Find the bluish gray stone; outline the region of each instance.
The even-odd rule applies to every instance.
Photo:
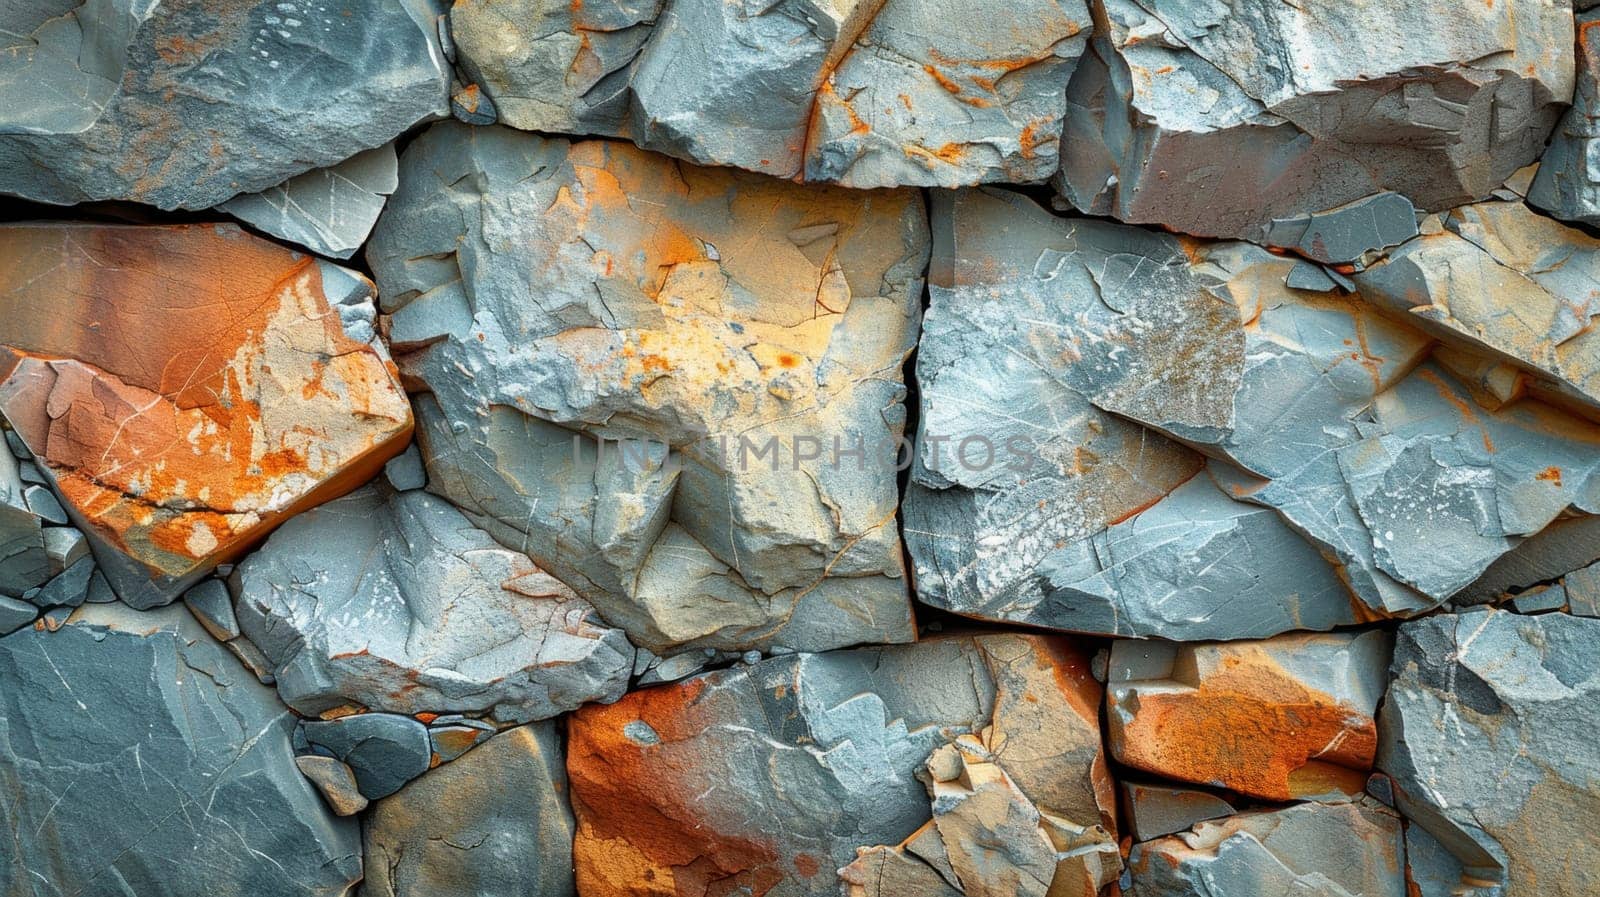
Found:
[[[1403,4],[1257,3],[1250,0],[1100,0],[1105,26],[1091,43],[1069,86],[1060,188],[1072,205],[1089,213],[1201,235],[1257,239],[1269,222],[1340,206],[1386,190],[1401,193],[1420,208],[1436,210],[1483,198],[1543,152],[1544,141],[1573,91],[1573,21],[1566,4],[1527,0],[1464,4],[1450,0],[1415,0]]]
[[[362,890],[366,897],[568,897],[574,894],[572,855],[574,824],[567,797],[567,781],[560,735],[553,721],[512,728],[491,738],[457,760],[430,771],[373,807],[364,829],[368,874]]]
[[[31,602],[0,595],[0,636],[6,635],[32,623],[39,616],[40,609]]]
[[[1535,893],[1557,897],[1579,897],[1600,891],[1600,867],[1572,860],[1600,850],[1600,746],[1592,736],[1600,721],[1600,621],[1556,613],[1525,616],[1486,608],[1456,615],[1439,615],[1404,623],[1399,628],[1391,674],[1393,680],[1380,713],[1378,767],[1394,779],[1398,809],[1452,854],[1461,876],[1443,886],[1500,885],[1508,895]],[[1456,893],[1436,888],[1429,894]]]
[[[19,598],[26,592],[43,584],[53,575],[54,567],[45,542],[43,520],[28,508],[16,458],[10,452],[0,452],[0,597]],[[11,436],[12,432],[7,428],[6,435]]]
[[[348,703],[399,713],[481,711],[513,723],[550,717],[589,701],[613,701],[626,689],[633,651],[621,631],[604,626],[587,604],[520,553],[502,547],[443,499],[422,491],[396,493],[376,483],[291,519],[237,566],[232,578],[240,630],[269,660],[281,696],[294,708],[311,716]]]
[[[301,730],[314,751],[318,749],[348,765],[353,772],[361,794],[371,801],[386,797],[430,768],[431,750],[426,727],[415,719],[391,713],[364,713],[323,721],[306,721],[301,724]]]
[[[1588,10],[1577,14],[1576,86],[1571,105],[1557,126],[1527,195],[1530,203],[1563,220],[1595,225],[1600,223],[1600,160],[1597,155],[1600,144],[1600,42],[1592,29],[1600,19],[1600,11]],[[1594,3],[1578,2],[1577,9],[1586,10]]]
[[[1406,897],[1404,871],[1405,843],[1400,816],[1369,799],[1343,804],[1304,803],[1277,810],[1247,813],[1196,825],[1194,831],[1135,845],[1128,860],[1133,879],[1129,897],[1264,897],[1268,895],[1316,895],[1320,897]]]
[[[241,633],[233,606],[233,600],[222,580],[213,578],[205,580],[185,593],[183,599],[188,609],[213,637],[224,642],[237,638]]]
[[[306,248],[319,255],[348,260],[364,244],[383,207],[385,198],[397,188],[397,157],[392,143],[359,153],[334,165],[305,172],[265,191],[238,196],[219,205],[219,209],[267,233]]]
[[[94,559],[85,556],[46,583],[40,591],[29,600],[41,608],[75,607],[84,603],[87,597],[91,578],[96,569]]]
[[[165,208],[204,209],[241,193],[261,192],[309,169],[334,165],[363,150],[383,145],[420,120],[447,114],[448,74],[437,40],[433,13],[427,0],[355,0],[342,6],[317,0],[236,0],[220,3],[95,0],[77,7],[53,3],[54,14],[9,3],[0,32],[39,49],[9,54],[0,74],[0,104],[21,114],[0,127],[0,193],[57,204],[129,199]],[[70,75],[41,93],[36,77]]]
[[[87,606],[56,632],[28,629],[0,640],[0,814],[11,831],[0,854],[0,893],[60,897],[121,897],[129,894],[252,897],[269,894],[344,896],[362,876],[359,827],[332,815],[295,766],[289,743],[295,719],[270,690],[256,682],[178,607],[138,613],[116,604]]]
[[[1288,218],[1275,219],[1266,227],[1264,243],[1269,246],[1290,249],[1307,258],[1323,264],[1343,264],[1364,263],[1384,250],[1399,245],[1418,234],[1416,212],[1410,201],[1398,193],[1387,192],[1365,197],[1336,208],[1317,211]]]

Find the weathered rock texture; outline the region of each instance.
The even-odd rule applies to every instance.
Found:
[[[420,120],[447,114],[448,77],[428,0],[219,0],[97,0],[85,3],[10,3],[0,10],[0,130],[0,193],[58,204],[114,199],[133,200],[165,208],[206,209],[237,194],[263,191],[311,168],[333,165],[363,150],[383,145]]]
[[[1304,803],[1273,811],[1246,813],[1196,825],[1192,831],[1135,845],[1129,858],[1133,886],[1128,897],[1262,897],[1266,895],[1316,894],[1320,897],[1406,897],[1405,861],[1406,847],[1399,815],[1369,799],[1353,803],[1333,804]]]
[[[1393,678],[1380,719],[1378,766],[1394,778],[1398,808],[1447,850],[1445,881],[1424,897],[1447,894],[1465,885],[1502,886],[1509,895],[1532,889],[1557,897],[1591,894],[1600,886],[1600,871],[1588,860],[1600,847],[1593,821],[1600,812],[1600,752],[1592,736],[1600,712],[1594,696],[1600,688],[1600,621],[1555,613],[1527,617],[1488,609],[1409,622],[1399,628],[1392,671]]]
[[[1468,586],[1500,557],[1566,514],[1593,512],[1599,427],[1552,404],[1584,405],[1579,383],[1595,363],[1588,335],[1587,237],[1521,211],[1493,218],[1506,203],[1481,204],[1450,213],[1460,231],[1420,236],[1358,278],[1367,300],[1289,287],[1297,263],[1244,243],[1201,243],[1114,224],[1053,217],[1024,197],[989,190],[959,193],[936,204],[932,299],[917,362],[922,408],[905,528],[923,598],[957,612],[1081,631],[1187,639],[1252,637],[1431,609]],[[1482,397],[1483,370],[1457,349],[1432,350],[1428,334],[1378,314],[1373,305],[1470,346],[1489,344],[1542,374],[1543,386],[1511,389],[1494,402]],[[1473,267],[1420,257],[1436,241],[1468,255]],[[1520,281],[1519,316],[1495,311],[1512,280]]]
[[[369,486],[291,520],[234,570],[240,630],[270,660],[280,695],[293,708],[310,716],[348,704],[402,713],[488,712],[505,721],[521,722],[553,716],[591,700],[614,700],[624,692],[632,666],[632,649],[621,632],[599,623],[591,607],[521,554],[501,547],[442,499],[422,491],[394,493],[381,486]]]
[[[398,160],[392,144],[357,154],[334,166],[306,172],[266,191],[236,197],[217,207],[261,230],[325,256],[348,259],[365,243],[381,211],[386,197],[398,187]]]
[[[552,722],[514,728],[493,737],[455,761],[426,773],[391,797],[377,803],[364,829],[367,869],[362,893],[371,897],[570,897],[574,894],[572,866],[573,821],[566,794],[567,781],[558,731]]]
[[[1528,201],[1558,218],[1592,225],[1600,224],[1600,159],[1596,155],[1600,134],[1600,35],[1595,26],[1600,22],[1600,11],[1591,10],[1578,13],[1575,20],[1577,41],[1576,64],[1576,84],[1571,107],[1561,120],[1541,160],[1539,169],[1527,193]]]
[[[156,227],[38,224],[0,227],[0,411],[31,450],[74,524],[85,533],[107,579],[124,600],[139,608],[169,602],[223,561],[231,560],[288,516],[348,490],[373,475],[407,440],[413,420],[385,348],[375,335],[372,284],[344,269],[288,251],[226,224]]]
[[[450,123],[427,130],[403,155],[402,181],[367,250],[389,315],[386,328],[403,372],[415,386],[430,488],[574,589],[638,644],[663,655],[684,647],[827,649],[855,643],[906,641],[913,635],[896,521],[897,493],[893,463],[876,460],[903,429],[901,366],[913,345],[928,235],[918,194],[804,188],[722,169],[698,169],[610,141],[570,142]]]
[[[1258,239],[1273,219],[1328,209],[1383,191],[1399,191],[1421,208],[1436,210],[1483,198],[1543,152],[1544,141],[1574,89],[1573,18],[1564,4],[1532,0],[1463,4],[1448,0],[1417,0],[1405,3],[1256,3],[1245,0],[1193,3],[1170,0],[1096,0],[1104,23],[1070,83],[1059,186],[1074,207],[1129,222],[1157,224],[1192,234]]]
[[[776,176],[864,187],[907,185],[958,186],[994,181],[1033,182],[1049,179],[1061,162],[1060,137],[1066,106],[1065,89],[1088,40],[1092,16],[1082,0],[996,4],[979,0],[791,0],[762,4],[731,4],[715,0],[589,0],[582,2],[457,0],[450,14],[451,31],[463,69],[490,98],[501,123],[529,130],[632,137],[639,145],[702,164],[732,165]],[[974,23],[998,16],[1008,21],[1004,29],[974,28]]]
[[[570,720],[568,767],[578,828],[575,850],[578,890],[585,895],[658,894],[707,895],[744,887],[755,893],[833,895],[841,887],[833,871],[850,863],[861,844],[897,844],[929,819],[927,796],[913,774],[950,735],[990,728],[985,740],[1014,783],[1036,802],[1079,824],[1114,828],[1113,798],[1101,755],[1096,707],[1100,692],[1083,659],[1061,642],[1041,637],[996,635],[932,640],[913,646],[792,655],[631,693],[614,705],[582,707]]]
[[[1383,693],[1390,648],[1390,637],[1380,630],[1360,633],[1285,635],[1268,641],[1189,645],[1127,641],[1113,643],[1107,690],[1109,746],[1114,758],[1127,765],[1178,780],[1219,786],[1270,801],[1361,794],[1373,763],[1377,734],[1374,716]]]
[[[289,742],[296,718],[179,608],[137,614],[119,605],[90,605],[59,631],[27,630],[0,639],[0,813],[9,831],[0,854],[0,893],[44,896],[154,894],[254,897],[266,894],[343,895],[362,875],[359,827],[332,815],[295,766]]]

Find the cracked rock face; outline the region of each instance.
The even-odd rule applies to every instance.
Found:
[[[349,490],[372,475],[407,443],[412,415],[385,349],[373,331],[372,285],[353,272],[288,251],[226,224],[155,227],[40,224],[0,227],[0,410],[32,453],[119,596],[137,608],[167,603],[292,514]]]
[[[1100,0],[1106,28],[1092,43],[1069,86],[1060,189],[1075,208],[1200,235],[1257,239],[1272,219],[1325,210],[1383,191],[1400,192],[1421,208],[1436,210],[1483,198],[1521,167],[1536,159],[1573,89],[1573,20],[1564,4],[1529,0],[1468,4],[1437,0],[1402,3],[1185,3],[1174,0]]]
[[[1192,831],[1134,845],[1129,860],[1133,885],[1129,897],[1258,897],[1270,894],[1315,894],[1321,897],[1404,897],[1408,894],[1403,870],[1406,847],[1400,816],[1368,798],[1356,802],[1339,804],[1301,803],[1280,810],[1246,813],[1196,825]]]
[[[1589,417],[1600,417],[1600,337],[1590,324],[1600,312],[1600,240],[1538,214],[1519,201],[1494,201],[1456,208],[1443,215],[1440,229],[1402,245],[1385,262],[1353,276],[1362,297],[1407,318],[1441,339],[1490,359],[1477,378],[1495,402],[1506,403],[1525,390],[1547,400],[1576,407]]]
[[[0,107],[19,110],[0,125],[0,193],[57,204],[129,199],[168,209],[205,209],[241,193],[263,191],[309,169],[330,165],[387,142],[419,121],[447,114],[448,75],[427,0],[328,2],[324,0],[224,0],[215,3],[198,0],[94,0],[80,4],[54,0],[40,4],[9,4],[0,11],[5,52],[0,63]]]
[[[911,646],[785,656],[632,693],[610,706],[588,705],[571,717],[567,762],[578,829],[575,851],[579,891],[586,895],[647,894],[708,895],[743,887],[756,893],[834,895],[840,890],[834,870],[849,864],[862,843],[897,844],[929,820],[928,799],[914,773],[948,736],[993,726],[987,740],[1002,763],[1010,756],[1054,759],[1013,777],[1016,784],[1064,817],[1112,825],[1110,783],[1103,767],[1093,705],[1099,693],[1082,659],[1061,643],[1040,637],[1004,635],[930,640]],[[1043,728],[1035,713],[1047,713],[1057,727]]]
[[[889,897],[908,893],[959,894],[976,897],[1092,897],[1116,879],[1123,865],[1114,839],[1100,825],[1079,825],[1036,806],[1004,769],[991,749],[979,737],[967,734],[933,751],[920,775],[927,786],[932,803],[933,820],[897,847],[858,848],[856,860],[838,872],[849,897]]]
[[[548,722],[514,728],[494,736],[451,763],[435,768],[375,805],[364,828],[367,868],[362,893],[371,897],[567,897],[573,896],[572,857],[573,819],[566,794],[567,780],[557,726]]]
[[[1431,609],[1470,585],[1500,557],[1566,514],[1593,514],[1597,426],[1548,402],[1572,389],[1510,390],[1500,402],[1479,398],[1492,374],[1456,349],[1435,351],[1427,334],[1385,317],[1357,297],[1288,288],[1296,263],[1245,243],[1199,243],[1119,225],[1055,218],[1020,196],[972,190],[935,207],[936,254],[918,369],[922,400],[918,453],[906,502],[907,538],[926,600],[959,612],[1083,631],[1186,639],[1231,638],[1350,624],[1367,614],[1404,615]],[[1460,230],[1529,272],[1527,291],[1562,290],[1515,319],[1495,311],[1502,266],[1479,252],[1489,282],[1477,287],[1468,268],[1455,301],[1482,341],[1496,340],[1576,376],[1588,340],[1562,321],[1586,317],[1583,258],[1522,235],[1539,228],[1479,223],[1501,203],[1460,209]],[[1414,250],[1439,237],[1425,236],[1402,246],[1396,259],[1359,276],[1373,297],[1411,295],[1402,273]],[[1576,338],[1569,350],[1526,350],[1541,315]],[[1199,477],[1200,458],[1172,439],[1212,456]],[[1240,502],[1277,512],[1252,515]]]
[[[392,143],[360,153],[333,166],[309,171],[259,193],[238,196],[217,207],[237,218],[275,236],[297,244],[323,256],[348,260],[365,242],[381,212],[386,197],[398,187],[397,157]]]
[[[1361,794],[1373,762],[1377,735],[1374,714],[1383,694],[1390,649],[1389,634],[1372,629],[1366,632],[1287,635],[1261,642],[1179,645],[1156,642],[1118,641],[1112,647],[1107,688],[1109,747],[1119,763],[1178,780],[1223,787],[1269,801]]]
[[[344,895],[362,875],[360,832],[356,822],[334,817],[295,766],[290,744],[295,717],[178,607],[137,614],[115,604],[88,606],[60,630],[31,629],[0,640],[0,770],[0,816],[20,838],[8,838],[0,857],[0,893],[34,895],[207,894],[229,897],[269,894]]]
[[[1355,337],[1372,315],[1349,303],[1306,297],[1281,285],[1293,263],[1239,243],[1203,247],[1168,236],[1115,224],[1055,218],[1021,195],[971,190],[939,201],[934,208],[936,253],[916,372],[921,386],[918,449],[906,502],[906,532],[923,600],[966,614],[1088,632],[1187,639],[1265,636],[1296,628],[1324,629],[1355,621],[1350,594],[1332,566],[1270,510],[1237,501],[1203,472],[1203,458],[1172,439],[1130,422],[1132,418],[1194,442],[1245,441],[1263,451],[1301,452],[1300,436],[1326,427],[1326,419],[1300,404],[1313,389],[1324,407],[1376,378],[1357,364],[1331,373],[1326,355],[1348,356],[1340,331]],[[1299,334],[1320,336],[1326,348]]]
[[[912,633],[896,523],[897,490],[893,463],[879,460],[903,430],[901,367],[913,344],[927,240],[921,200],[914,192],[857,192],[796,186],[721,169],[697,169],[614,142],[549,140],[508,130],[443,124],[426,131],[403,155],[402,184],[379,223],[367,255],[379,280],[389,335],[403,373],[415,386],[430,490],[449,499],[504,544],[528,554],[642,646],[664,656],[684,647],[826,649],[865,641],[904,642]]]
[[[1449,870],[1431,874],[1440,884],[1424,892],[1425,897],[1448,894],[1464,885],[1507,887],[1510,894],[1536,883],[1541,893],[1565,897],[1594,893],[1600,882],[1592,863],[1572,861],[1600,849],[1593,822],[1600,808],[1594,784],[1600,760],[1591,734],[1596,726],[1600,621],[1555,613],[1527,616],[1485,609],[1453,616],[1437,616],[1402,624],[1397,637],[1390,689],[1380,718],[1378,766],[1394,778],[1397,808],[1443,847],[1438,861]]]
[[[399,713],[487,712],[506,722],[548,718],[589,701],[616,700],[626,687],[634,656],[624,634],[599,622],[592,608],[522,554],[504,548],[443,500],[420,490],[398,493],[375,484],[292,519],[233,572],[240,630],[270,661],[280,694],[295,709],[310,716],[348,704]]]
[[[1600,34],[1596,31],[1600,10],[1588,10],[1576,14],[1576,85],[1571,107],[1557,126],[1527,195],[1528,201],[1559,219],[1592,225],[1600,224],[1600,159],[1596,158],[1596,142],[1600,135]]]
[[[968,185],[993,181],[1036,182],[1050,178],[1060,163],[1060,134],[1066,109],[1065,88],[1087,43],[1092,20],[1085,3],[1028,0],[1000,5],[977,0],[793,0],[764,4],[733,4],[712,0],[590,0],[583,2],[457,0],[450,14],[451,33],[464,70],[491,99],[501,123],[529,130],[630,137],[643,147],[703,164],[730,165],[781,177],[859,187]],[[1000,15],[1010,23],[1002,31],[973,30],[970,23]]]

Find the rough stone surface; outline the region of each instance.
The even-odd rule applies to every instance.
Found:
[[[10,832],[0,853],[0,893],[48,897],[153,894],[253,897],[265,894],[344,895],[362,875],[359,827],[332,815],[295,765],[289,742],[296,720],[269,689],[257,683],[179,607],[137,614],[118,605],[90,605],[55,632],[32,628],[0,640],[0,815]]]
[[[204,209],[239,194],[265,190],[309,169],[333,165],[363,150],[383,145],[420,120],[447,114],[447,73],[426,0],[352,0],[342,5],[312,0],[295,0],[287,10],[276,0],[249,0],[140,2],[112,0],[75,4],[6,4],[0,104],[8,113],[0,125],[0,193],[59,204],[106,200],[134,200],[167,209]]]
[[[599,622],[590,606],[519,553],[502,547],[446,502],[423,491],[396,493],[374,484],[291,520],[235,569],[239,628],[269,658],[280,694],[291,707],[312,715],[349,703],[400,713],[488,712],[509,723],[547,718],[592,700],[612,701],[623,694],[632,665],[632,649],[622,633]]]
[[[362,894],[373,897],[571,897],[573,890],[572,855],[573,821],[566,794],[567,783],[558,731],[553,723],[538,723],[504,731],[455,761],[432,770],[374,806],[364,830],[368,870]]]
[[[446,497],[507,546],[524,552],[659,656],[690,647],[827,649],[860,642],[905,641],[912,633],[896,518],[896,471],[866,454],[898,438],[903,427],[901,367],[912,346],[928,237],[918,194],[803,188],[728,170],[696,169],[613,142],[568,142],[448,123],[432,127],[403,153],[402,184],[379,223],[367,255],[380,284],[391,340],[404,375],[428,391],[417,399],[430,490]],[[865,448],[834,463],[835,437],[844,451]]]
[[[1595,825],[1600,803],[1594,784],[1600,777],[1600,753],[1591,735],[1597,724],[1596,690],[1600,690],[1600,621],[1555,613],[1528,616],[1484,609],[1462,614],[1432,617],[1402,624],[1397,639],[1390,687],[1380,719],[1378,766],[1394,779],[1398,809],[1446,849],[1462,873],[1450,886],[1466,884],[1501,885],[1509,895],[1530,892],[1565,897],[1596,893],[1600,875],[1593,863],[1573,859],[1592,856],[1600,847]]]
[[[1560,219],[1592,225],[1600,224],[1600,160],[1597,156],[1597,141],[1600,137],[1600,61],[1600,32],[1596,31],[1600,10],[1578,12],[1575,20],[1577,39],[1576,66],[1576,85],[1571,107],[1557,126],[1527,195],[1528,201]]]
[[[304,247],[318,254],[347,260],[363,246],[383,207],[385,198],[398,187],[398,160],[392,144],[359,153],[333,166],[300,174],[273,188],[257,193],[237,197],[217,207],[237,218],[272,235]]]
[[[1404,869],[1406,846],[1400,818],[1391,810],[1369,800],[1342,804],[1305,803],[1273,811],[1246,813],[1196,825],[1194,831],[1135,845],[1129,857],[1133,885],[1129,897],[1263,897],[1267,895],[1317,895],[1321,897],[1407,897]]]
[[[430,767],[431,749],[426,727],[413,718],[387,713],[364,713],[323,721],[308,721],[301,724],[301,733],[314,752],[323,752],[350,767],[360,794],[369,800],[377,800],[396,792],[407,782],[427,771]]]
[[[1223,787],[1270,801],[1361,794],[1373,763],[1377,734],[1374,715],[1383,693],[1391,643],[1387,632],[1286,635],[1260,642],[1183,645],[1118,640],[1112,647],[1107,687],[1109,748],[1118,762],[1172,779]]]
[[[354,772],[349,766],[336,758],[314,754],[306,754],[295,757],[296,766],[319,790],[331,810],[338,816],[351,816],[365,809],[369,804],[368,799],[360,793]]]
[[[761,4],[731,4],[713,0],[590,0],[583,2],[457,0],[450,14],[451,32],[465,72],[486,95],[503,124],[529,130],[630,137],[642,146],[702,164],[732,165],[780,177],[867,187],[906,185],[961,186],[993,181],[1036,182],[1049,178],[1059,165],[1066,86],[1086,46],[1092,19],[1083,0],[1027,0],[1000,5],[980,0],[791,0]],[[1009,23],[1002,31],[973,28],[972,23],[998,17]]]
[[[1305,438],[1325,439],[1326,417],[1318,413],[1350,393],[1370,395],[1377,375],[1356,364],[1330,373],[1327,356],[1348,360],[1351,342],[1368,336],[1390,359],[1382,369],[1393,371],[1426,346],[1345,300],[1307,297],[1282,286],[1293,262],[1238,243],[1202,247],[1133,227],[1054,217],[1020,195],[971,190],[935,203],[936,254],[916,371],[921,388],[918,447],[906,502],[906,534],[923,600],[966,614],[1090,632],[1188,639],[1259,637],[1298,628],[1323,629],[1356,621],[1350,590],[1330,564],[1274,513],[1236,501],[1202,472],[1202,458],[1173,440],[1129,422],[1130,417],[1184,438],[1213,444],[1242,464],[1271,472],[1303,457]]]
[[[68,505],[72,523],[87,535],[101,570],[122,598],[138,608],[167,603],[292,514],[348,490],[368,478],[406,442],[413,420],[385,349],[373,331],[372,285],[353,273],[300,255],[223,224],[153,227],[39,224],[0,227],[0,408]]]
[[[1125,781],[1121,783],[1124,809],[1131,824],[1131,834],[1135,841],[1146,841],[1187,830],[1200,821],[1233,815],[1237,809],[1223,798],[1203,790]]]
[[[1582,405],[1591,416],[1600,415],[1600,337],[1590,323],[1600,312],[1600,240],[1542,216],[1518,201],[1496,201],[1455,208],[1442,217],[1443,229],[1405,244],[1388,261],[1354,277],[1363,297],[1404,316],[1437,336],[1528,372],[1536,382],[1522,384],[1528,377],[1516,378],[1510,390],[1526,388],[1540,397]],[[1515,394],[1502,389],[1503,402]]]
[[[1059,186],[1071,204],[1085,211],[1201,235],[1258,239],[1270,221],[1334,208],[1383,191],[1399,192],[1423,209],[1436,210],[1483,198],[1536,157],[1574,87],[1573,19],[1565,4],[1530,0],[1463,4],[1448,0],[1417,0],[1405,3],[1255,3],[1244,0],[1184,4],[1173,0],[1100,0],[1107,28],[1093,40],[1069,87]]]
[[[575,853],[579,891],[589,897],[629,894],[715,895],[743,887],[757,893],[834,895],[841,887],[834,871],[851,863],[860,844],[898,844],[929,819],[928,798],[913,774],[949,735],[993,726],[986,740],[1000,761],[1052,758],[1048,763],[1020,763],[1015,783],[1064,818],[1114,825],[1109,779],[1103,767],[1095,708],[1099,687],[1088,675],[1086,662],[1061,643],[1037,636],[1002,635],[928,640],[913,646],[788,655],[631,693],[613,706],[584,706],[570,720],[568,765],[578,829]],[[1046,729],[1035,713],[1060,721]]]

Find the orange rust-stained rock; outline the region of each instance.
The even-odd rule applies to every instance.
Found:
[[[1387,633],[1374,632],[1291,635],[1264,641],[1186,645],[1120,641],[1112,649],[1108,698],[1110,745],[1114,757],[1127,765],[1175,779],[1224,787],[1267,800],[1285,800],[1362,792],[1376,749],[1375,710],[1382,694],[1390,647]]]
[[[930,819],[926,787],[914,777],[932,751],[960,732],[981,733],[987,747],[1041,811],[1091,828],[1111,820],[1110,784],[1101,752],[1096,707],[1099,691],[1078,652],[1057,638],[999,634],[934,639],[907,646],[789,655],[630,693],[611,706],[586,705],[569,718],[568,767],[578,831],[574,852],[579,892],[588,897],[635,895],[710,897],[737,894],[836,895],[841,887],[834,871],[851,863],[862,844],[901,844]]]
[[[0,391],[0,410],[36,455],[120,596],[139,607],[165,603],[220,563],[235,557],[287,516],[347,491],[375,474],[409,437],[413,420],[392,364],[372,333],[372,286],[360,276],[256,238],[231,225],[132,227],[65,224],[28,224],[0,228]]]

